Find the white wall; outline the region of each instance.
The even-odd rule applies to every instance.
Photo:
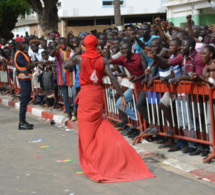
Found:
[[[102,0],[61,0],[61,8],[59,8],[59,17],[74,17],[95,16],[106,16],[113,15],[114,11],[113,7],[106,7],[102,6]],[[124,0],[124,6],[121,6],[121,15],[137,14],[158,13],[162,11],[164,12],[166,10],[162,8],[162,3],[166,2],[168,0]]]
[[[14,33],[14,37],[17,35],[15,34],[19,34],[19,36],[23,35],[24,37],[25,35],[26,30],[30,35],[30,27],[28,26],[24,26],[22,27],[16,27],[12,32]]]

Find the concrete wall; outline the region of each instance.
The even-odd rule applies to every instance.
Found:
[[[18,27],[16,28],[12,31],[14,34],[15,37],[17,33],[18,35],[19,33],[20,37],[21,35],[24,36],[25,36],[25,34],[26,30],[30,35],[30,26],[24,26],[22,27]]]

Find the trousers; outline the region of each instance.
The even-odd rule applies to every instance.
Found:
[[[18,79],[21,89],[20,106],[19,117],[20,121],[25,121],[26,116],[27,106],[29,104],[31,96],[32,87],[31,83],[31,79]]]
[[[126,106],[125,110],[122,109],[121,104],[121,97],[117,100],[116,105],[118,108],[119,109],[123,111],[127,116],[133,120],[137,121],[138,120],[137,115],[133,109],[132,109],[128,106]],[[124,93],[125,98],[126,102],[127,103],[132,101],[133,99],[133,90],[129,88],[130,89],[127,89]]]

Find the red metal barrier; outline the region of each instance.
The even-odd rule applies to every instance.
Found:
[[[3,66],[4,65],[0,64],[0,86],[2,86],[8,83],[8,74],[7,70],[3,70]]]
[[[114,105],[116,105],[116,102],[114,96],[116,93],[116,91],[110,82],[109,78],[108,77],[104,77],[103,81],[104,91],[105,96],[104,99],[105,110],[106,118],[112,121],[118,122],[122,120],[121,119],[119,115],[118,108]],[[128,79],[124,78],[118,78],[120,79],[119,81],[122,87],[124,92],[128,89],[131,88],[133,92],[132,99],[132,101],[126,106],[128,106],[134,111],[137,118],[138,118],[137,125],[137,129],[140,129],[141,132],[143,132],[143,127],[141,117],[139,113],[136,109],[136,105],[137,95],[136,90],[134,90],[135,87],[133,83],[129,82]],[[134,125],[135,121],[129,118],[128,117],[128,126]]]
[[[152,105],[148,103],[150,97],[146,96],[147,102],[147,108],[149,108],[145,111],[149,113],[149,122],[143,121],[139,113],[137,113],[138,119],[138,127],[140,130],[140,135],[134,139],[133,144],[140,142],[143,138],[149,136],[146,134],[144,134],[144,130],[147,128],[146,124],[158,127],[158,131],[157,135],[173,137],[176,138],[208,145],[212,146],[213,150],[208,157],[204,159],[204,162],[208,162],[215,157],[215,135],[214,112],[214,107],[213,100],[215,100],[215,93],[214,89],[207,85],[200,83],[196,83],[188,81],[183,81],[178,85],[170,85],[168,89],[165,83],[160,83],[160,81],[154,81],[153,85],[149,90],[144,85],[143,90],[151,92],[157,92],[157,98],[155,106],[156,107],[155,111],[149,112]],[[114,121],[120,121],[119,115],[116,108],[114,99],[110,100],[110,94],[108,94],[108,89],[112,88],[112,91],[115,91],[113,87],[107,79],[105,79],[104,82],[105,100],[104,98],[105,106],[105,110],[107,119]],[[171,114],[173,121],[173,129],[174,135],[168,135],[167,132],[170,128],[169,124],[165,117],[163,113],[159,108],[159,100],[158,96],[162,97],[165,92],[169,92],[170,102]],[[134,88],[133,91],[135,98],[133,101],[134,107],[137,99],[137,94]],[[133,85],[130,84],[122,84],[124,90]],[[180,126],[179,118],[182,118],[182,130]],[[129,125],[133,125],[133,121],[129,120]],[[155,117],[157,117],[157,121],[155,121]],[[180,113],[178,111],[182,109]],[[211,122],[209,123],[209,117]]]

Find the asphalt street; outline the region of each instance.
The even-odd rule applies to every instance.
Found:
[[[192,179],[187,175],[162,167],[158,161],[152,157],[144,159],[152,172],[156,175],[156,178],[130,182],[101,184],[91,181],[81,172],[78,160],[78,149],[77,145],[78,137],[77,132],[68,132],[62,127],[57,127],[49,125],[46,121],[28,114],[28,122],[35,124],[34,130],[28,131],[24,131],[18,130],[18,111],[0,104],[0,146],[1,150],[0,163],[0,195],[29,195],[33,194],[40,195],[194,195],[215,195],[215,184],[210,182],[201,182],[196,179]]]

